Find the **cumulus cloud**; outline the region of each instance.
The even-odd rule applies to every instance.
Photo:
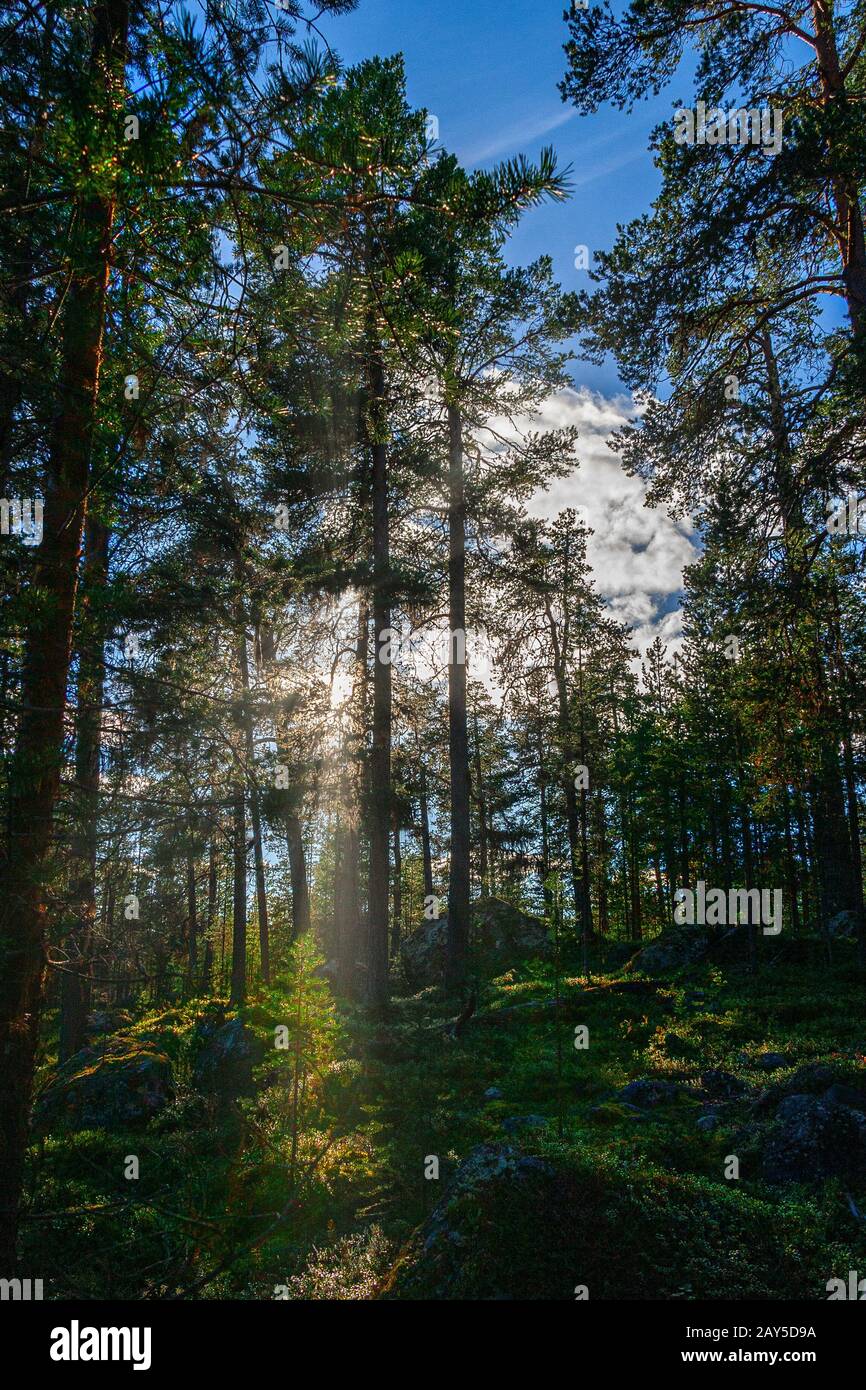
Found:
[[[657,635],[670,646],[669,657],[680,646],[682,626],[680,606],[683,568],[695,559],[695,536],[689,521],[675,521],[665,509],[645,506],[646,487],[643,481],[626,473],[617,454],[606,444],[610,434],[635,416],[635,407],[629,396],[606,397],[584,388],[563,390],[550,397],[530,427],[538,431],[576,425],[579,431],[574,471],[534,497],[528,508],[533,515],[548,519],[570,506],[593,531],[588,543],[588,554],[596,584],[612,617],[633,627],[635,645],[642,654]]]

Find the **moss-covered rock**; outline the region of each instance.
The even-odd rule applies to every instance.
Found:
[[[626,968],[631,971],[636,971],[652,976],[663,976],[698,962],[706,956],[711,940],[711,932],[706,928],[684,927],[665,932],[644,946],[632,957]]]
[[[405,1248],[381,1291],[383,1297],[401,1299],[575,1299],[577,1289],[585,1285],[590,1299],[826,1299],[826,1259],[821,1242],[789,1211],[706,1180],[635,1168],[610,1157],[571,1152],[532,1158],[510,1149],[484,1146],[470,1154],[442,1202],[411,1244]]]
[[[547,957],[552,949],[547,926],[543,920],[529,915],[501,900],[489,897],[477,900],[472,904],[470,946],[473,959],[491,974],[529,958]],[[444,976],[447,939],[447,915],[425,922],[403,940],[401,947],[401,961],[406,978],[414,988],[419,989],[427,985],[441,983]]]
[[[226,1019],[219,1012],[201,1021],[196,1028],[196,1053],[193,1070],[193,1084],[204,1093],[216,1093],[223,1097],[253,1093],[254,1088],[254,1067],[264,1059],[264,1048],[261,1042],[239,1017]]]
[[[834,1176],[866,1183],[866,1115],[846,1105],[804,1094],[787,1096],[781,1103],[768,1134],[763,1156],[763,1176],[770,1182],[818,1182]]]
[[[174,1098],[172,1063],[162,1051],[132,1039],[115,1036],[104,1050],[86,1047],[69,1059],[55,1076],[37,1104],[35,1120],[39,1131],[47,1132],[61,1125],[71,1130],[106,1129],[123,1129],[143,1124],[166,1107]]]

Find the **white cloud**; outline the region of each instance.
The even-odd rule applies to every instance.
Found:
[[[562,109],[540,118],[525,117],[520,123],[505,129],[498,138],[482,146],[477,146],[461,153],[461,162],[468,167],[481,164],[502,154],[514,152],[567,123],[577,114],[575,107]]]
[[[681,591],[683,567],[696,559],[692,528],[687,521],[674,521],[665,509],[645,506],[646,486],[642,480],[628,475],[606,441],[611,433],[636,415],[634,404],[626,395],[608,398],[584,388],[563,390],[550,397],[531,426],[536,431],[576,425],[580,433],[576,448],[577,468],[565,478],[555,480],[548,490],[537,493],[528,507],[532,515],[549,519],[570,506],[594,532],[588,543],[588,554],[596,584],[612,616],[633,626],[635,646],[643,653],[657,635],[670,645],[669,656],[681,645],[682,611],[670,601]]]

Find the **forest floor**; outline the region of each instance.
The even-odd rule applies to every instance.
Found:
[[[817,960],[766,963],[754,980],[738,965],[700,964],[655,980],[622,969],[624,950],[593,958],[589,984],[578,973],[579,955],[565,952],[558,983],[551,961],[528,962],[479,983],[478,1010],[454,1037],[453,1010],[437,988],[397,995],[384,1021],[334,1002],[309,959],[241,1011],[252,1055],[206,1068],[208,1040],[235,1017],[225,1001],[204,998],[123,1017],[92,1046],[86,1078],[57,1082],[51,1050],[45,1056],[36,1143],[31,1154],[22,1270],[44,1280],[51,1298],[652,1298],[827,1299],[827,1281],[866,1264],[866,1123],[856,1105],[866,1086],[866,1010],[850,947],[840,942],[832,966],[820,962],[820,946],[800,943]],[[153,1115],[117,1119],[105,1084],[93,1102],[93,1079],[113,1074],[127,1087],[131,1074],[152,1076]],[[91,1085],[91,1111],[78,1102]]]

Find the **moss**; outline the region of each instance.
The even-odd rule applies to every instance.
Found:
[[[866,1028],[860,983],[846,959],[808,974],[783,962],[753,983],[740,971],[717,963],[693,968],[681,988],[641,981],[593,966],[590,991],[581,976],[579,954],[566,946],[561,989],[569,1000],[569,1021],[542,1014],[506,1028],[470,1024],[456,1040],[443,1027],[455,1011],[436,988],[399,997],[386,1021],[333,1002],[322,985],[321,1030],[310,1037],[312,1063],[304,1102],[297,1203],[289,1203],[290,1108],[286,1103],[293,1056],[273,1051],[273,1026],[291,1019],[290,985],[279,981],[242,1013],[244,1023],[268,1045],[255,1096],[225,1116],[191,1086],[204,1024],[235,1016],[219,998],[148,1011],[103,1042],[109,1069],[160,1056],[171,1060],[178,1096],[140,1130],[88,1122],[88,1129],[48,1136],[31,1170],[34,1220],[25,1230],[25,1249],[51,1281],[51,1296],[136,1298],[176,1291],[245,1242],[252,1220],[291,1207],[286,1220],[264,1243],[203,1291],[202,1297],[267,1297],[284,1284],[295,1297],[573,1298],[577,1284],[588,1284],[591,1298],[823,1298],[829,1276],[866,1265],[863,1225],[852,1216],[847,1195],[866,1208],[866,1185],[827,1183],[808,1192],[764,1185],[758,1159],[767,1121],[753,1114],[753,1097],[791,1084],[821,1092],[829,1078],[861,1086],[866,1078]],[[466,1156],[479,1144],[503,1145],[502,1119],[529,1111],[550,1118],[548,1129],[510,1135],[507,1142],[550,1163],[552,1173],[465,1194],[448,1214],[448,1228],[466,1238],[423,1251],[430,1216]],[[552,998],[551,963],[533,959],[479,983],[479,1011]],[[751,1089],[744,1099],[722,1106],[716,1131],[698,1129],[700,1075],[712,1067],[730,1073]],[[637,1118],[615,1096],[631,1079],[647,1076],[686,1084],[689,1094]],[[753,1064],[762,1051],[782,1051],[795,1066],[768,1076]],[[139,1184],[123,1181],[123,1158],[130,1152],[144,1155]],[[724,1157],[733,1150],[742,1158],[739,1182],[724,1181]],[[432,1153],[440,1159],[440,1182],[424,1180],[424,1159]],[[572,1046],[575,1023],[589,1027],[589,1049]],[[79,1065],[91,1085],[99,1070],[94,1056]],[[829,1070],[810,1076],[797,1070],[817,1063]],[[485,1101],[490,1086],[502,1091],[502,1100]]]
[[[383,1295],[394,1298],[571,1300],[578,1285],[587,1285],[590,1299],[824,1299],[826,1280],[834,1267],[855,1267],[858,1254],[853,1246],[835,1247],[831,1260],[820,1230],[804,1225],[799,1208],[785,1208],[694,1178],[649,1169],[637,1170],[609,1157],[562,1150],[552,1176],[540,1171],[536,1181],[499,1181],[460,1197],[449,1208],[446,1232],[425,1249],[420,1239],[408,1246],[383,1287]]]

